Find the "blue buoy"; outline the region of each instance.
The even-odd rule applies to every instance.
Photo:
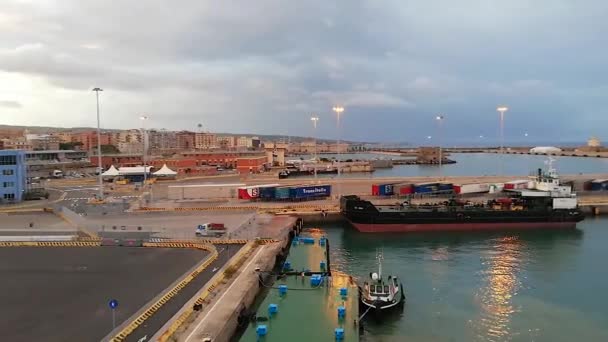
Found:
[[[348,295],[348,291],[346,287],[343,287],[339,289],[340,296],[345,297]]]
[[[273,316],[272,315],[277,313],[278,311],[278,305],[276,304],[269,304],[268,309],[269,315]]]
[[[337,310],[338,314],[338,318],[344,318],[346,313],[346,310],[344,306],[339,306]]]
[[[259,337],[267,335],[267,332],[268,330],[266,325],[258,325],[256,329],[256,332]]]
[[[290,269],[291,271],[291,265],[289,261],[285,261],[283,266],[283,270],[289,271]]]
[[[320,268],[321,270],[325,270],[326,266],[326,263],[323,261],[321,261],[320,264]]]
[[[316,287],[320,286],[322,278],[321,275],[316,274],[311,276],[310,281],[311,286]]]
[[[286,295],[288,289],[287,285],[279,285],[279,295],[282,296]]]
[[[343,340],[344,338],[344,329],[342,328],[336,328],[334,334],[335,332],[335,339],[339,341]]]

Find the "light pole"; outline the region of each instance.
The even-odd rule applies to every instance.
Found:
[[[337,129],[338,133],[337,144],[337,153],[338,157],[337,166],[337,176],[338,180],[337,184],[338,192],[338,199],[340,199],[341,195],[340,174],[341,176],[340,159],[341,155],[340,154],[340,138],[341,132],[340,121],[340,117],[341,113],[343,113],[345,109],[341,106],[335,106],[331,109],[337,114]]]
[[[97,122],[97,143],[98,165],[98,173],[99,199],[103,201],[103,191],[102,174],[103,166],[102,168],[101,148],[101,144],[100,121],[100,117],[99,96],[99,92],[104,90],[96,86],[92,91],[96,92]]]
[[[319,118],[313,114],[312,118],[311,116],[311,120],[313,123],[314,131],[313,135],[314,141],[314,152],[315,162],[313,168],[314,166],[314,175],[315,181],[317,178],[317,164],[318,160],[317,151],[317,136],[316,138],[317,133],[316,132],[317,128],[317,124],[319,120]]]
[[[500,106],[496,109],[500,114],[500,173],[502,176],[503,172],[503,163],[504,135],[504,113],[510,109],[506,106]]]
[[[436,119],[438,123],[438,139],[437,139],[439,147],[439,178],[443,177],[442,176],[442,148],[441,143],[442,143],[441,139],[442,129],[442,123],[444,119],[444,115],[438,115],[437,114]]]
[[[145,123],[148,119],[148,117],[144,115],[140,116],[140,118],[142,122],[142,141],[143,145],[142,152],[142,159],[144,171],[144,178],[143,187],[141,188],[145,188],[147,178],[146,159],[146,146],[147,144]]]

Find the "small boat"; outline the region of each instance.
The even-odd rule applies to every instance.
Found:
[[[370,310],[374,310],[376,314],[390,310],[390,309],[402,307],[405,301],[405,297],[402,284],[400,282],[397,276],[390,275],[384,280],[382,273],[382,263],[383,257],[382,252],[378,252],[376,257],[378,261],[378,272],[370,273],[370,281],[364,282],[360,297],[361,304],[366,312]]]

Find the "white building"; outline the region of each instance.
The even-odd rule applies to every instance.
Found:
[[[558,153],[562,151],[561,149],[556,147],[550,146],[538,146],[540,147],[535,147],[531,149],[530,148],[530,153],[538,153],[545,154],[554,153]]]

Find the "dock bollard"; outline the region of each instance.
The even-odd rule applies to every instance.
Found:
[[[288,289],[287,285],[279,285],[279,295],[282,296],[286,295]]]
[[[271,316],[278,313],[278,305],[276,304],[269,304],[268,309],[269,316]]]
[[[339,306],[337,309],[338,314],[338,318],[344,318],[346,313],[346,310],[344,306]]]
[[[334,332],[335,336],[335,339],[338,341],[340,341],[344,339],[344,329],[342,328],[336,328]]]
[[[256,329],[256,332],[259,337],[261,337],[267,335],[267,332],[268,330],[266,325],[258,325]]]

